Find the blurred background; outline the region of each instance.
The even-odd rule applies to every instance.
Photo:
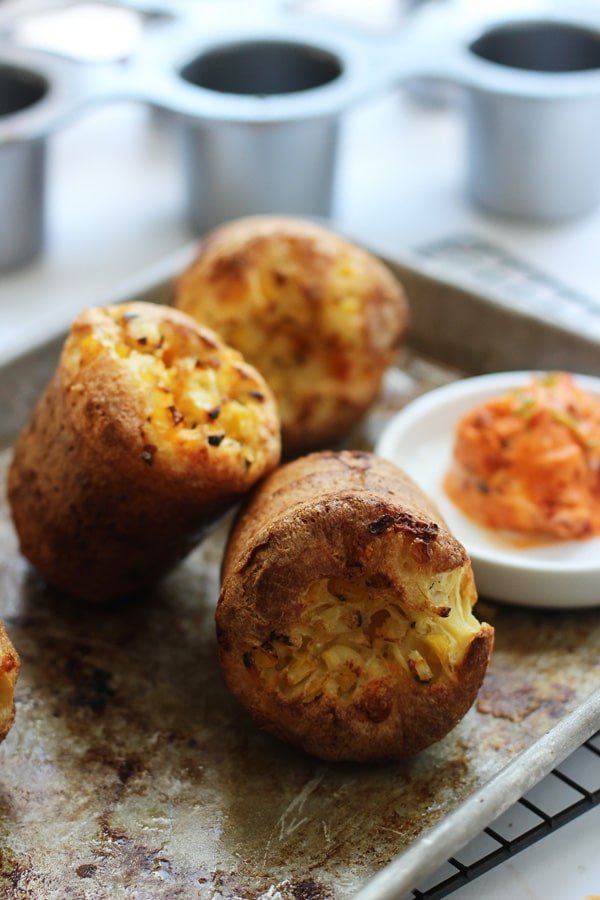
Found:
[[[468,199],[464,91],[456,87],[423,81],[402,86],[387,86],[346,111],[341,117],[333,184],[332,219],[344,232],[393,257],[412,251],[445,273],[458,275],[485,290],[496,291],[517,308],[527,308],[585,332],[600,335],[600,212],[597,208],[569,221],[534,222],[481,210]],[[169,116],[136,102],[94,103],[62,123],[48,141],[44,244],[40,255],[24,265],[0,272],[0,357],[12,356],[67,322],[80,307],[109,300],[157,260],[189,241],[193,234],[185,215],[185,184],[175,129]],[[95,2],[45,3],[40,0],[4,0],[0,4],[0,40],[6,44],[47,51],[102,74],[114,61],[123,68],[145,38],[169,18],[164,5]],[[343,27],[375,39],[401,33],[425,7],[450,9],[452,21],[468,22],[481,16],[506,15],[524,6],[515,0],[459,0],[419,3],[397,0],[289,0],[285,3],[245,3],[243,16],[248,22],[273,10],[305,14],[317,20],[324,36]],[[576,0],[567,4],[568,14],[600,18],[598,0]],[[213,4],[198,0],[191,2],[199,31]],[[233,0],[220,0],[220,14],[230,6],[233,21],[240,15]],[[550,1],[534,5],[543,11],[566,7]],[[166,9],[175,14],[180,4],[170,3]]]

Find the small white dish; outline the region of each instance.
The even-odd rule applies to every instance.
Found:
[[[437,504],[453,533],[465,546],[470,554],[480,595],[516,604],[560,608],[592,607],[600,604],[600,537],[577,541],[554,542],[520,548],[500,534],[477,524],[462,513],[443,490],[443,480],[451,461],[457,424],[462,417],[476,406],[515,387],[526,384],[534,372],[506,372],[461,380],[430,392],[411,403],[390,421],[378,441],[375,452],[401,466]],[[576,375],[576,383],[590,393],[600,397],[600,378]]]

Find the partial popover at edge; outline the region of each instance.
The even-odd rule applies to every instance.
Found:
[[[7,634],[4,626],[0,622],[0,741],[4,740],[11,728],[15,719],[14,691],[20,668],[20,659]]]

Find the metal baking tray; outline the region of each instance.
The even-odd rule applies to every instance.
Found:
[[[476,705],[450,735],[418,756],[387,766],[328,764],[308,757],[258,732],[224,686],[217,664],[213,618],[225,524],[151,593],[134,601],[94,609],[67,599],[43,584],[20,557],[4,500],[0,504],[0,615],[22,657],[15,726],[0,751],[0,896],[8,898],[257,898],[275,900],[402,897],[600,727],[600,610],[546,611],[503,606],[482,598],[477,612],[496,627],[496,650]],[[371,444],[390,414],[420,392],[465,374],[504,368],[559,367],[599,374],[599,344],[436,278],[426,264],[407,259],[394,267],[410,292],[413,322],[411,346],[387,376],[382,397],[351,443]],[[0,445],[8,449],[56,363],[61,340],[55,339],[0,368]],[[143,285],[121,297],[169,302],[172,278],[191,254],[189,248],[156,268]],[[11,450],[0,455],[3,472]]]

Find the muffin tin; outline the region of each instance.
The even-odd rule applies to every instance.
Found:
[[[187,219],[197,232],[233,217],[255,212],[327,215],[330,211],[340,119],[345,109],[414,78],[444,79],[463,86],[468,136],[467,189],[472,200],[489,211],[547,222],[573,217],[593,209],[600,199],[600,26],[580,15],[521,10],[507,19],[463,20],[454,8],[425,8],[398,31],[384,36],[367,35],[349,26],[325,27],[322,21],[285,10],[265,9],[245,24],[244,9],[233,0],[225,4],[175,4],[148,26],[137,50],[126,62],[98,65],[70,61],[44,52],[18,47],[4,39],[0,44],[0,217],[9,224],[0,235],[0,269],[23,264],[35,256],[42,246],[44,211],[44,161],[47,139],[71,116],[80,115],[87,104],[126,98],[164,110],[180,134],[182,164],[187,178]]]

